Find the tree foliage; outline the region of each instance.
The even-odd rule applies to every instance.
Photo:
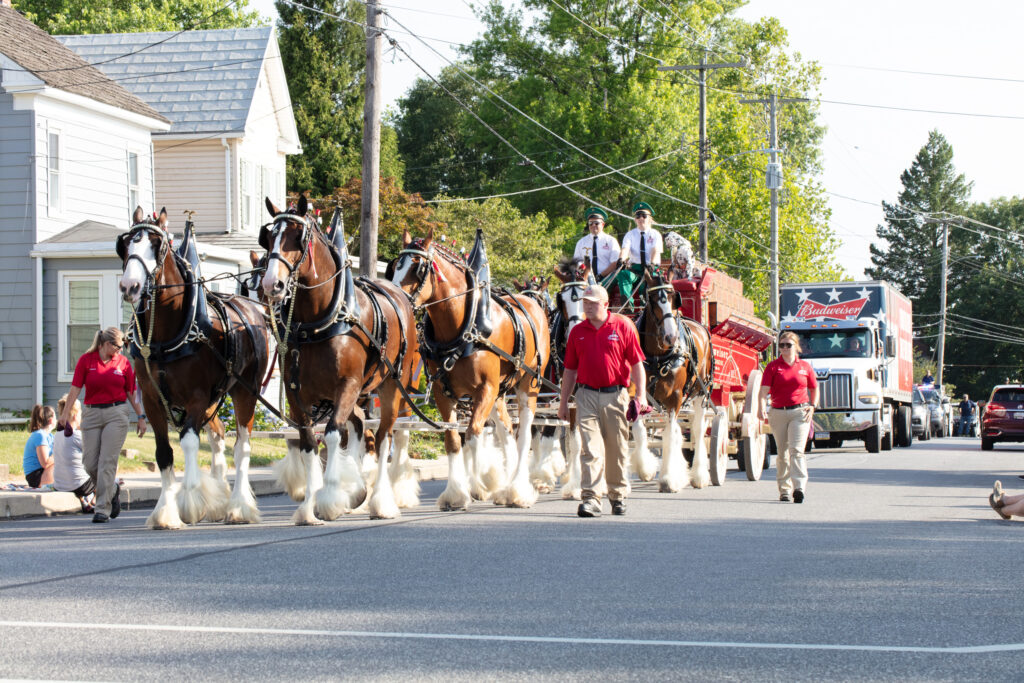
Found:
[[[870,278],[890,281],[913,301],[915,313],[923,315],[935,315],[939,309],[943,225],[940,219],[943,214],[962,215],[966,210],[972,184],[953,167],[953,148],[936,129],[929,133],[927,142],[919,151],[910,167],[901,174],[902,189],[895,203],[882,202],[886,215],[886,223],[877,227],[877,234],[887,242],[882,246],[870,245],[873,267],[866,270]],[[950,250],[963,252],[970,244],[969,232],[950,232]]]
[[[626,214],[638,198],[653,204],[659,224],[690,226],[676,229],[695,240],[698,194],[696,149],[693,144],[679,145],[683,135],[689,144],[697,139],[698,90],[688,72],[672,75],[656,71],[660,63],[693,64],[702,57],[693,35],[702,32],[715,47],[708,61],[738,61],[740,52],[751,60],[749,69],[723,70],[710,77],[708,96],[708,132],[711,166],[737,153],[766,148],[767,121],[762,109],[739,103],[739,93],[751,97],[768,94],[767,81],[783,96],[813,95],[819,78],[818,69],[785,53],[786,32],[773,18],[752,24],[730,16],[740,2],[703,3],[691,0],[610,2],[579,0],[565,5],[578,19],[542,0],[526,0],[514,10],[492,1],[480,14],[487,31],[465,51],[464,61],[441,74],[442,87],[422,80],[400,104],[399,149],[407,156],[407,185],[429,197],[441,192],[465,196],[510,193],[554,184],[539,167],[565,182],[599,176],[573,185],[584,197],[560,188],[509,196],[509,201],[526,215],[542,211],[556,223],[571,218],[582,235],[582,211],[594,202]],[[820,167],[821,128],[815,121],[816,105],[800,104],[780,108],[779,129],[787,168],[781,215],[781,248],[785,279],[796,280],[839,276],[834,264],[835,247],[822,190],[812,179]],[[726,161],[710,175],[709,204],[719,221],[710,229],[710,257],[736,265],[754,299],[766,303],[769,226],[764,154],[749,154]],[[485,122],[524,153],[526,161],[444,93],[450,89]],[[632,225],[624,217],[613,217],[609,231],[623,235]],[[639,163],[623,175],[606,172]],[[583,150],[578,152],[558,136]]]
[[[45,31],[53,35],[108,33],[149,32],[249,27],[265,23],[257,11],[247,11],[248,0],[241,0],[227,5],[221,0],[16,0],[13,5],[30,20]]]

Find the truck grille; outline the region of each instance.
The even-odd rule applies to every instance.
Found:
[[[826,410],[848,410],[852,408],[852,377],[847,374],[832,374],[826,378],[818,380],[819,388],[819,400],[816,408]]]

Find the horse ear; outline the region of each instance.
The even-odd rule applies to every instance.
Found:
[[[299,200],[297,210],[299,216],[305,216],[309,209],[309,203],[307,198],[305,194],[301,194]]]
[[[407,248],[412,241],[412,237],[407,228],[403,228],[402,239],[403,248]]]
[[[434,231],[432,226],[423,241],[423,246],[425,250],[432,243],[434,238]]]
[[[567,279],[563,272],[556,265],[553,269],[553,273],[558,280],[564,283],[567,282]]]
[[[675,291],[673,297],[673,310],[678,310],[682,308],[682,299],[681,294],[677,291]]]
[[[158,225],[166,231],[168,222],[168,215],[165,207],[163,207],[160,212],[158,220]]]
[[[144,212],[141,206],[137,206],[132,216],[133,225],[137,225],[142,221],[144,216]]]
[[[265,225],[260,228],[258,238],[258,242],[260,246],[264,249],[268,251],[270,250],[270,231],[266,225]]]
[[[254,250],[250,250],[249,253],[251,265],[255,267],[258,265],[260,257]]]
[[[116,253],[122,262],[124,262],[127,254],[127,249],[126,244],[128,233],[126,233],[121,235],[116,239],[115,248]]]
[[[279,210],[270,199],[269,197],[265,197],[265,204],[267,209],[271,216],[275,216],[279,215],[280,211]]]

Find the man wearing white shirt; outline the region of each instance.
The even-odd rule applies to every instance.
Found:
[[[608,216],[605,211],[598,207],[591,207],[586,212],[587,227],[589,232],[577,242],[574,253],[574,258],[582,258],[599,281],[615,269],[620,251],[619,245],[614,236],[604,233],[604,226]]]
[[[616,281],[623,301],[636,305],[630,298],[635,287],[640,291],[643,285],[644,271],[648,265],[660,266],[663,243],[660,233],[653,229],[653,210],[647,202],[638,202],[633,206],[633,211],[636,227],[628,232],[623,239],[620,259],[625,265],[617,277]]]

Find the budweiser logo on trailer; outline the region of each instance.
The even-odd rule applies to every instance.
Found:
[[[869,298],[860,298],[855,300],[830,304],[821,303],[808,299],[801,304],[796,313],[796,317],[800,319],[812,319],[821,318],[837,320],[858,319]]]

